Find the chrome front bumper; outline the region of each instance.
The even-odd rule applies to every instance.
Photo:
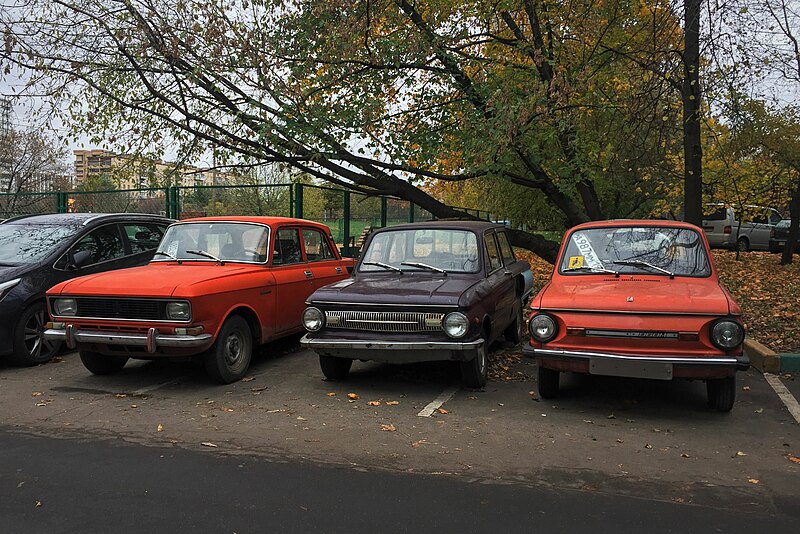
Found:
[[[208,344],[212,338],[211,334],[187,335],[161,334],[154,328],[150,328],[146,334],[126,333],[106,331],[85,331],[74,329],[71,325],[67,325],[65,329],[46,329],[43,334],[45,339],[57,341],[64,341],[69,348],[76,348],[78,343],[106,345],[139,346],[146,347],[147,352],[154,353],[158,347],[183,348],[201,347]]]
[[[751,365],[748,357],[745,353],[740,357],[707,357],[703,356],[691,357],[676,355],[657,357],[646,355],[623,354],[582,351],[571,351],[560,349],[535,349],[528,343],[523,346],[523,355],[528,357],[570,361],[588,361],[594,359],[600,359],[657,364],[717,366],[730,367],[735,367],[739,370],[747,370]]]
[[[467,361],[473,359],[486,341],[482,338],[471,342],[405,341],[359,340],[331,339],[314,339],[306,335],[299,341],[304,348],[311,349],[322,355],[334,356],[352,359],[359,359],[379,361],[390,363],[405,363],[444,360],[456,360]]]

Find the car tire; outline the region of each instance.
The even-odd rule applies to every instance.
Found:
[[[31,366],[48,362],[57,354],[61,346],[61,342],[45,340],[43,336],[44,327],[49,319],[45,304],[41,302],[36,302],[24,310],[14,330],[12,362],[19,365]]]
[[[524,325],[522,305],[520,309],[511,325],[504,331],[504,336],[505,340],[516,345],[520,343],[523,339],[523,323]]]
[[[465,387],[472,388],[482,388],[486,385],[488,377],[489,351],[489,340],[484,330],[481,337],[485,340],[475,357],[468,361],[461,362],[460,367],[461,369],[462,383]]]
[[[348,377],[353,361],[352,359],[320,355],[319,358],[320,367],[326,379],[331,380],[343,380]]]
[[[740,252],[748,252],[749,250],[749,240],[745,237],[740,237],[737,241],[736,245],[736,249]]]
[[[546,368],[539,365],[538,367],[537,380],[539,396],[543,399],[549,399],[557,397],[559,391],[560,371],[558,371]]]
[[[736,376],[719,379],[710,379],[706,380],[708,400],[708,404],[711,409],[721,412],[730,412],[735,402],[736,392]]]
[[[239,380],[244,377],[249,368],[252,356],[253,340],[252,333],[247,321],[241,315],[233,315],[225,321],[214,344],[204,355],[204,362],[207,374],[215,381],[224,384],[228,384]]]
[[[80,358],[85,368],[95,375],[106,375],[118,372],[124,368],[129,358],[125,356],[107,356],[96,352],[80,350],[79,352]]]

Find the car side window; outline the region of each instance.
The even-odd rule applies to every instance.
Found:
[[[485,247],[488,258],[487,267],[488,267],[487,271],[491,272],[501,267],[502,263],[500,255],[493,232],[486,232],[484,235]]]
[[[302,257],[300,245],[299,231],[296,229],[285,229],[278,230],[275,237],[272,265],[286,265],[300,263],[302,262]]]
[[[781,215],[776,211],[774,210],[769,210],[768,213],[768,223],[772,225],[775,225],[779,223],[782,219]]]
[[[510,265],[516,261],[512,247],[511,247],[507,233],[503,231],[499,231],[497,235],[500,246],[500,251],[505,265]]]
[[[73,246],[72,251],[73,257],[77,252],[86,251],[90,252],[90,260],[84,266],[90,265],[119,258],[125,255],[125,250],[121,236],[116,225],[112,224],[98,228],[92,231],[81,239]]]
[[[334,256],[323,233],[319,230],[304,228],[302,231],[303,239],[307,261],[311,262],[320,261],[333,260]]]
[[[123,229],[127,236],[130,244],[132,253],[135,254],[149,251],[157,248],[163,236],[166,227],[162,225],[148,224],[124,224]]]

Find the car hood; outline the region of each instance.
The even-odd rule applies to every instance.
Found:
[[[586,277],[580,280],[551,282],[544,290],[539,301],[542,309],[572,309],[588,311],[601,311],[641,313],[718,314],[723,316],[732,312],[727,294],[716,282],[709,279],[657,277],[623,277],[599,280]]]
[[[251,271],[264,266],[228,263],[224,265],[213,263],[187,262],[180,264],[172,262],[158,262],[142,266],[111,271],[78,277],[55,286],[48,293],[79,295],[111,295],[121,297],[131,297],[136,296],[149,297],[190,296],[198,286],[212,283],[225,277],[227,286],[230,287],[230,277]],[[181,295],[174,295],[179,287]]]
[[[460,298],[465,291],[477,282],[474,277],[432,275],[428,273],[416,272],[408,272],[402,275],[391,273],[376,275],[361,275],[324,286],[311,295],[308,302],[315,303],[320,302],[385,305],[392,304],[400,304],[412,306],[439,305],[448,305],[457,306]]]

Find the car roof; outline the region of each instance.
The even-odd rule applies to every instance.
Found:
[[[503,225],[487,221],[461,220],[436,220],[430,221],[409,223],[382,228],[375,233],[393,230],[426,229],[424,228],[437,229],[456,229],[469,230],[478,232],[493,228],[504,228]]]
[[[213,216],[211,217],[199,217],[180,220],[179,223],[192,222],[229,222],[252,223],[274,226],[281,225],[303,225],[312,226],[330,231],[327,226],[318,222],[304,219],[287,217],[267,216]]]
[[[39,214],[23,215],[7,219],[0,224],[52,225],[55,224],[62,225],[67,224],[84,226],[97,221],[112,220],[140,220],[151,219],[157,221],[172,222],[172,220],[160,215],[122,212],[124,213],[61,213]]]
[[[699,227],[690,223],[682,221],[670,220],[640,219],[616,219],[612,220],[591,221],[577,225],[570,230],[576,230],[598,228],[621,227],[635,227],[639,226],[646,227],[679,227],[698,231]]]

